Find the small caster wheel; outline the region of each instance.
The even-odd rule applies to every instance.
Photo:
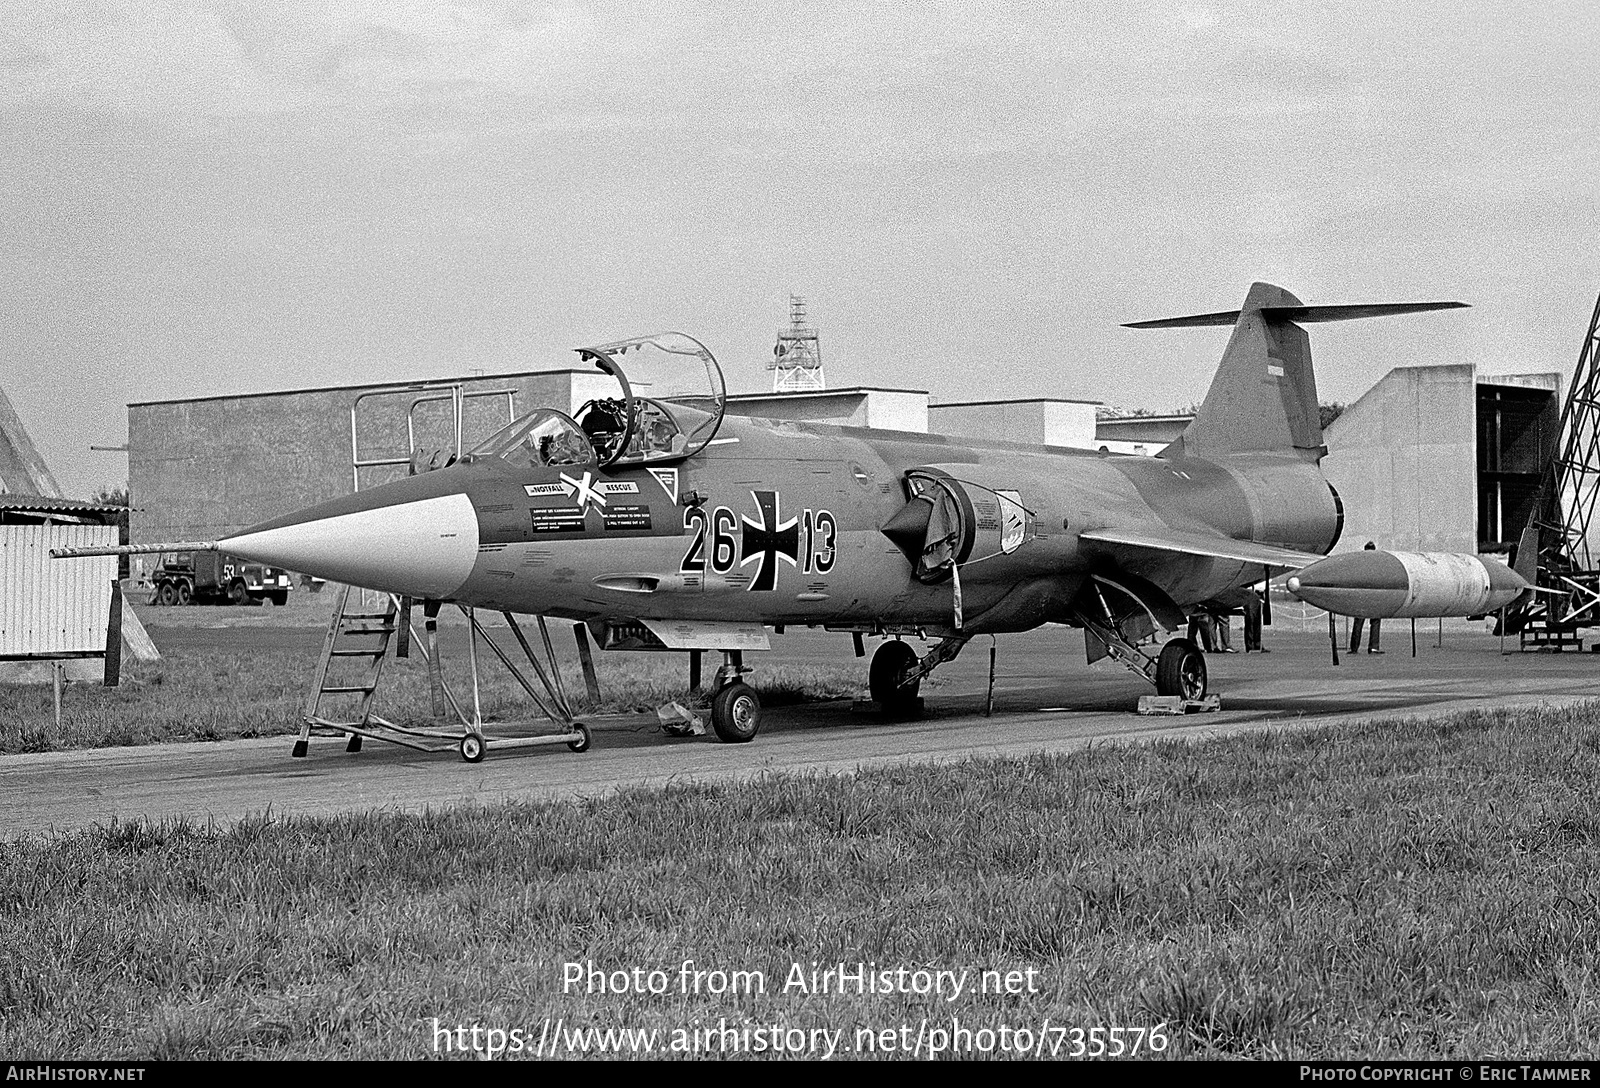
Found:
[[[460,753],[463,760],[469,763],[479,763],[484,759],[486,747],[483,737],[475,733],[469,733],[462,738],[460,745]]]
[[[568,742],[569,749],[576,753],[581,753],[587,750],[590,746],[592,738],[589,728],[580,722],[575,725],[576,738]]]
[[[305,758],[308,752],[308,742],[305,740],[297,740],[293,747],[292,754],[292,758]]]

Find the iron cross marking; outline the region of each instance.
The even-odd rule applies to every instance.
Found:
[[[743,520],[741,567],[759,560],[760,565],[749,587],[750,592],[775,589],[778,564],[780,559],[795,567],[798,561],[800,532],[797,518],[791,518],[786,522],[779,524],[779,497],[777,491],[752,491],[762,519],[758,524],[746,516]]]

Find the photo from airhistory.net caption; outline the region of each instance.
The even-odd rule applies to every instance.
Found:
[[[603,1056],[759,1056],[805,1058],[896,1057],[919,1058],[1004,1056],[1041,1058],[1126,1057],[1159,1054],[1172,1044],[1165,1025],[1074,1025],[1043,1018],[996,1021],[988,1008],[974,1018],[969,1005],[977,997],[1012,999],[1017,1013],[1027,1017],[1027,998],[1045,992],[1041,969],[1030,965],[940,967],[869,962],[793,962],[781,969],[711,967],[686,959],[672,965],[615,965],[586,960],[556,964],[560,995],[578,1001],[582,1011],[519,1023],[433,1018],[426,1028],[432,1052],[441,1056],[540,1058]],[[610,998],[658,1000],[662,1008],[683,1001],[717,1001],[716,1015],[700,1012],[677,1026],[626,1026],[601,1015],[593,1002]],[[827,996],[862,999],[865,1016],[843,1026],[819,1022],[808,999]],[[872,1002],[881,1000],[889,1017],[874,1021]],[[920,1008],[922,1015],[896,1017]]]

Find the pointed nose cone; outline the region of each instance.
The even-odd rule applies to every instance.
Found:
[[[383,591],[435,599],[452,597],[467,579],[476,560],[479,538],[477,514],[469,498],[461,492],[437,493],[437,488],[417,487],[409,480],[332,501],[255,526],[218,542],[220,549],[230,554],[331,580]]]

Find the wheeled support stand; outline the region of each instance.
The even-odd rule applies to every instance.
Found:
[[[471,607],[460,606],[469,624],[469,663],[472,688],[470,715],[444,681],[440,667],[436,601],[425,605],[426,640],[416,639],[414,631],[404,631],[427,662],[435,704],[435,716],[439,716],[440,697],[460,723],[460,729],[403,727],[373,713],[372,706],[390,642],[410,617],[398,598],[386,597],[383,611],[348,612],[350,588],[341,591],[302,718],[302,729],[291,753],[297,758],[307,755],[311,736],[348,736],[346,752],[359,752],[366,736],[428,753],[456,749],[464,760],[475,763],[484,759],[491,742],[485,735],[480,705],[478,643],[483,640],[531,699],[542,716],[561,728],[558,733],[493,739],[493,748],[502,749],[564,744],[577,753],[586,750],[592,741],[588,726],[576,719],[565,691],[545,619],[536,616],[544,652],[543,664],[511,613],[502,613],[542,688],[536,688],[482,626]],[[326,697],[357,696],[357,705],[349,718],[331,718],[321,704]],[[364,667],[358,677],[340,680],[329,675],[333,661],[351,659]]]

